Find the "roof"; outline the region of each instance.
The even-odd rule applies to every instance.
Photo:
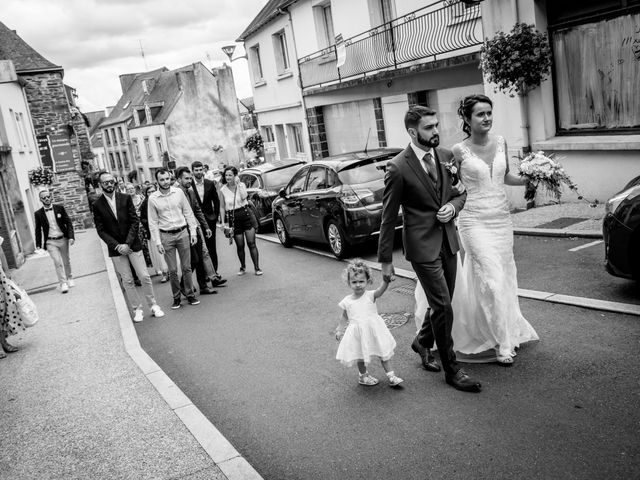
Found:
[[[22,73],[48,71],[63,71],[62,67],[54,64],[45,58],[24,41],[15,31],[10,29],[0,21],[0,59],[12,60],[15,66],[15,69],[18,74]]]
[[[85,116],[86,116],[89,122],[89,134],[91,135],[100,125],[104,118],[106,118],[106,114],[104,110],[99,110],[101,111],[85,112]]]
[[[260,11],[245,30],[240,35],[236,41],[238,42],[242,42],[249,36],[280,15],[286,14],[283,10],[298,0],[268,0],[267,4]]]

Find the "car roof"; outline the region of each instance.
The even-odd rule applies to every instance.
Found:
[[[341,170],[352,165],[364,161],[362,160],[375,159],[381,157],[395,156],[403,150],[399,148],[379,148],[366,151],[354,151],[322,158],[311,162],[314,164],[321,164],[332,167],[337,170]]]
[[[297,165],[300,166],[306,163],[304,160],[294,159],[286,159],[282,160],[278,160],[271,162],[264,163],[247,168],[239,172],[240,174],[245,173],[254,173],[260,174],[277,170]]]

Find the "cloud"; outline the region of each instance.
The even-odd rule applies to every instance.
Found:
[[[210,68],[229,61],[220,50],[221,46],[233,42],[265,4],[267,0],[184,0],[178,4],[171,0],[2,0],[2,22],[10,28],[15,29],[22,38],[47,59],[65,69],[65,82],[75,87],[82,102],[96,110],[115,104],[120,95],[119,74],[144,71],[145,65],[140,52],[141,41],[149,70],[163,66],[171,69],[200,61]],[[233,67],[238,96],[243,97],[252,95],[246,62],[235,61]]]

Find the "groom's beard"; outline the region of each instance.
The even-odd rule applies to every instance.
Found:
[[[437,134],[433,135],[429,140],[424,137],[418,132],[416,132],[417,134],[416,141],[422,146],[428,148],[434,148],[438,146],[439,144],[439,135]]]

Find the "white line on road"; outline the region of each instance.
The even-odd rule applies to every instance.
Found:
[[[603,240],[597,240],[580,246],[569,249],[570,252],[574,252],[583,249],[603,243]]]

